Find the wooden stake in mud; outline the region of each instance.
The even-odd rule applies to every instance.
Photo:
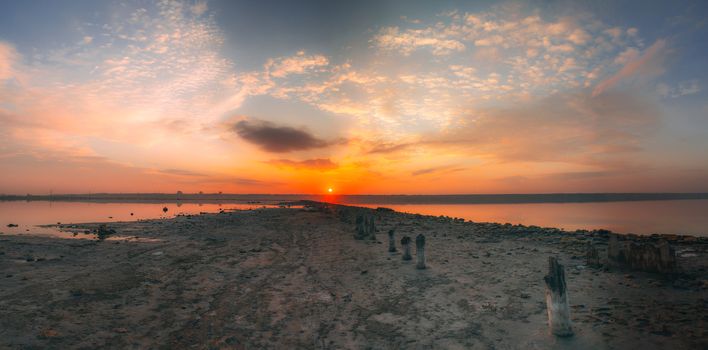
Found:
[[[593,242],[588,242],[586,248],[586,264],[591,267],[599,267],[601,266],[599,254],[597,248],[591,243]]]
[[[569,307],[566,284],[563,265],[559,264],[555,257],[549,257],[549,269],[548,274],[544,278],[547,287],[546,292],[546,298],[548,318],[548,323],[552,334],[561,337],[573,336],[573,332],[571,327]]]
[[[395,245],[395,241],[394,237],[395,231],[392,229],[388,231],[389,245],[388,252],[396,252],[397,250]]]
[[[416,250],[417,260],[416,269],[424,269],[426,268],[425,261],[425,237],[423,234],[419,234],[416,238]]]
[[[409,236],[405,236],[401,239],[401,243],[403,250],[403,254],[402,259],[405,260],[410,260],[412,259],[411,254],[410,244],[411,240]]]
[[[374,216],[367,212],[357,215],[356,220],[356,234],[354,235],[355,239],[360,240],[368,239],[372,240],[376,240],[375,233],[376,230],[374,222]]]

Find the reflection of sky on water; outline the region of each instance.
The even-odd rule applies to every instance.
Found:
[[[7,202],[0,202],[0,232],[7,234],[20,234],[47,235],[64,238],[95,238],[94,234],[85,234],[83,229],[68,229],[68,231],[59,231],[56,227],[43,225],[68,224],[98,222],[108,222],[133,221],[149,219],[168,218],[183,214],[215,213],[221,210],[247,210],[261,207],[265,204],[250,204],[228,203],[217,204],[191,203],[104,203],[86,202],[11,201]],[[7,224],[15,224],[19,227],[8,227]],[[165,207],[169,210],[165,213],[162,211]],[[76,235],[70,231],[76,231]]]
[[[579,203],[486,204],[373,204],[367,206],[374,207],[383,206],[404,212],[457,217],[478,222],[494,222],[556,227],[568,230],[585,229],[609,229],[616,232],[646,234],[656,233],[687,234],[708,237],[708,200],[667,200],[658,201]],[[78,229],[75,237],[72,232],[62,232],[53,227],[43,227],[39,225],[103,222],[134,221],[147,219],[168,218],[181,214],[215,213],[221,210],[244,210],[260,208],[265,204],[224,203],[220,204],[179,203],[95,203],[38,201],[32,202],[0,202],[0,232],[7,234],[33,234],[69,238],[95,238],[92,234],[87,235]],[[11,223],[20,225],[12,228],[6,226]],[[163,207],[169,208],[166,214],[162,212]]]
[[[579,203],[541,203],[519,204],[419,204],[393,205],[379,204],[366,205],[372,207],[384,206],[399,211],[432,215],[443,215],[462,218],[478,222],[493,222],[556,227],[567,230],[586,229],[607,229],[622,233],[651,234],[655,233],[670,234],[686,234],[700,236],[708,236],[708,200],[666,200],[660,201],[611,202]]]

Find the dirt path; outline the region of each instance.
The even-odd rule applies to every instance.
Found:
[[[0,236],[0,348],[64,348],[329,349],[347,348],[366,349],[422,349],[673,348],[699,348],[708,346],[705,243],[689,245],[697,273],[678,282],[649,274],[587,268],[582,257],[587,236],[564,234],[555,230],[473,223],[395,213],[377,213],[378,241],[355,241],[353,224],[342,222],[335,214],[288,209],[266,209],[112,225],[120,236],[141,237],[137,239],[96,241]],[[557,255],[566,268],[575,337],[560,340],[547,334],[543,277],[549,255]],[[400,253],[388,253],[385,232],[394,227],[399,237],[424,233],[427,237],[428,270],[415,270],[415,262],[402,262]]]

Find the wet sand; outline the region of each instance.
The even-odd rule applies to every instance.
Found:
[[[667,237],[677,252],[682,271],[672,276],[610,268],[591,268],[585,264],[585,249],[588,239],[597,243],[602,257],[606,257],[607,234],[495,224],[472,223],[454,219],[389,212],[376,212],[377,241],[359,241],[352,238],[356,227],[350,217],[342,217],[343,206],[322,211],[276,208],[109,224],[117,233],[103,241],[0,235],[0,349],[66,348],[327,349],[431,349],[543,349],[708,348],[708,240],[704,238]],[[549,256],[557,256],[565,268],[575,336],[557,339],[548,332],[543,280]],[[426,234],[427,270],[415,270],[415,260],[402,262],[400,245],[397,253],[388,253],[387,230],[396,229],[396,238]],[[94,229],[99,224],[86,224],[74,229]]]

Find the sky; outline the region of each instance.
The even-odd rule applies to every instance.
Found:
[[[128,192],[323,193],[330,189],[341,194],[422,194],[604,192],[708,192],[708,2],[700,1],[499,2],[495,1],[99,1],[3,1],[0,8],[0,194]]]

